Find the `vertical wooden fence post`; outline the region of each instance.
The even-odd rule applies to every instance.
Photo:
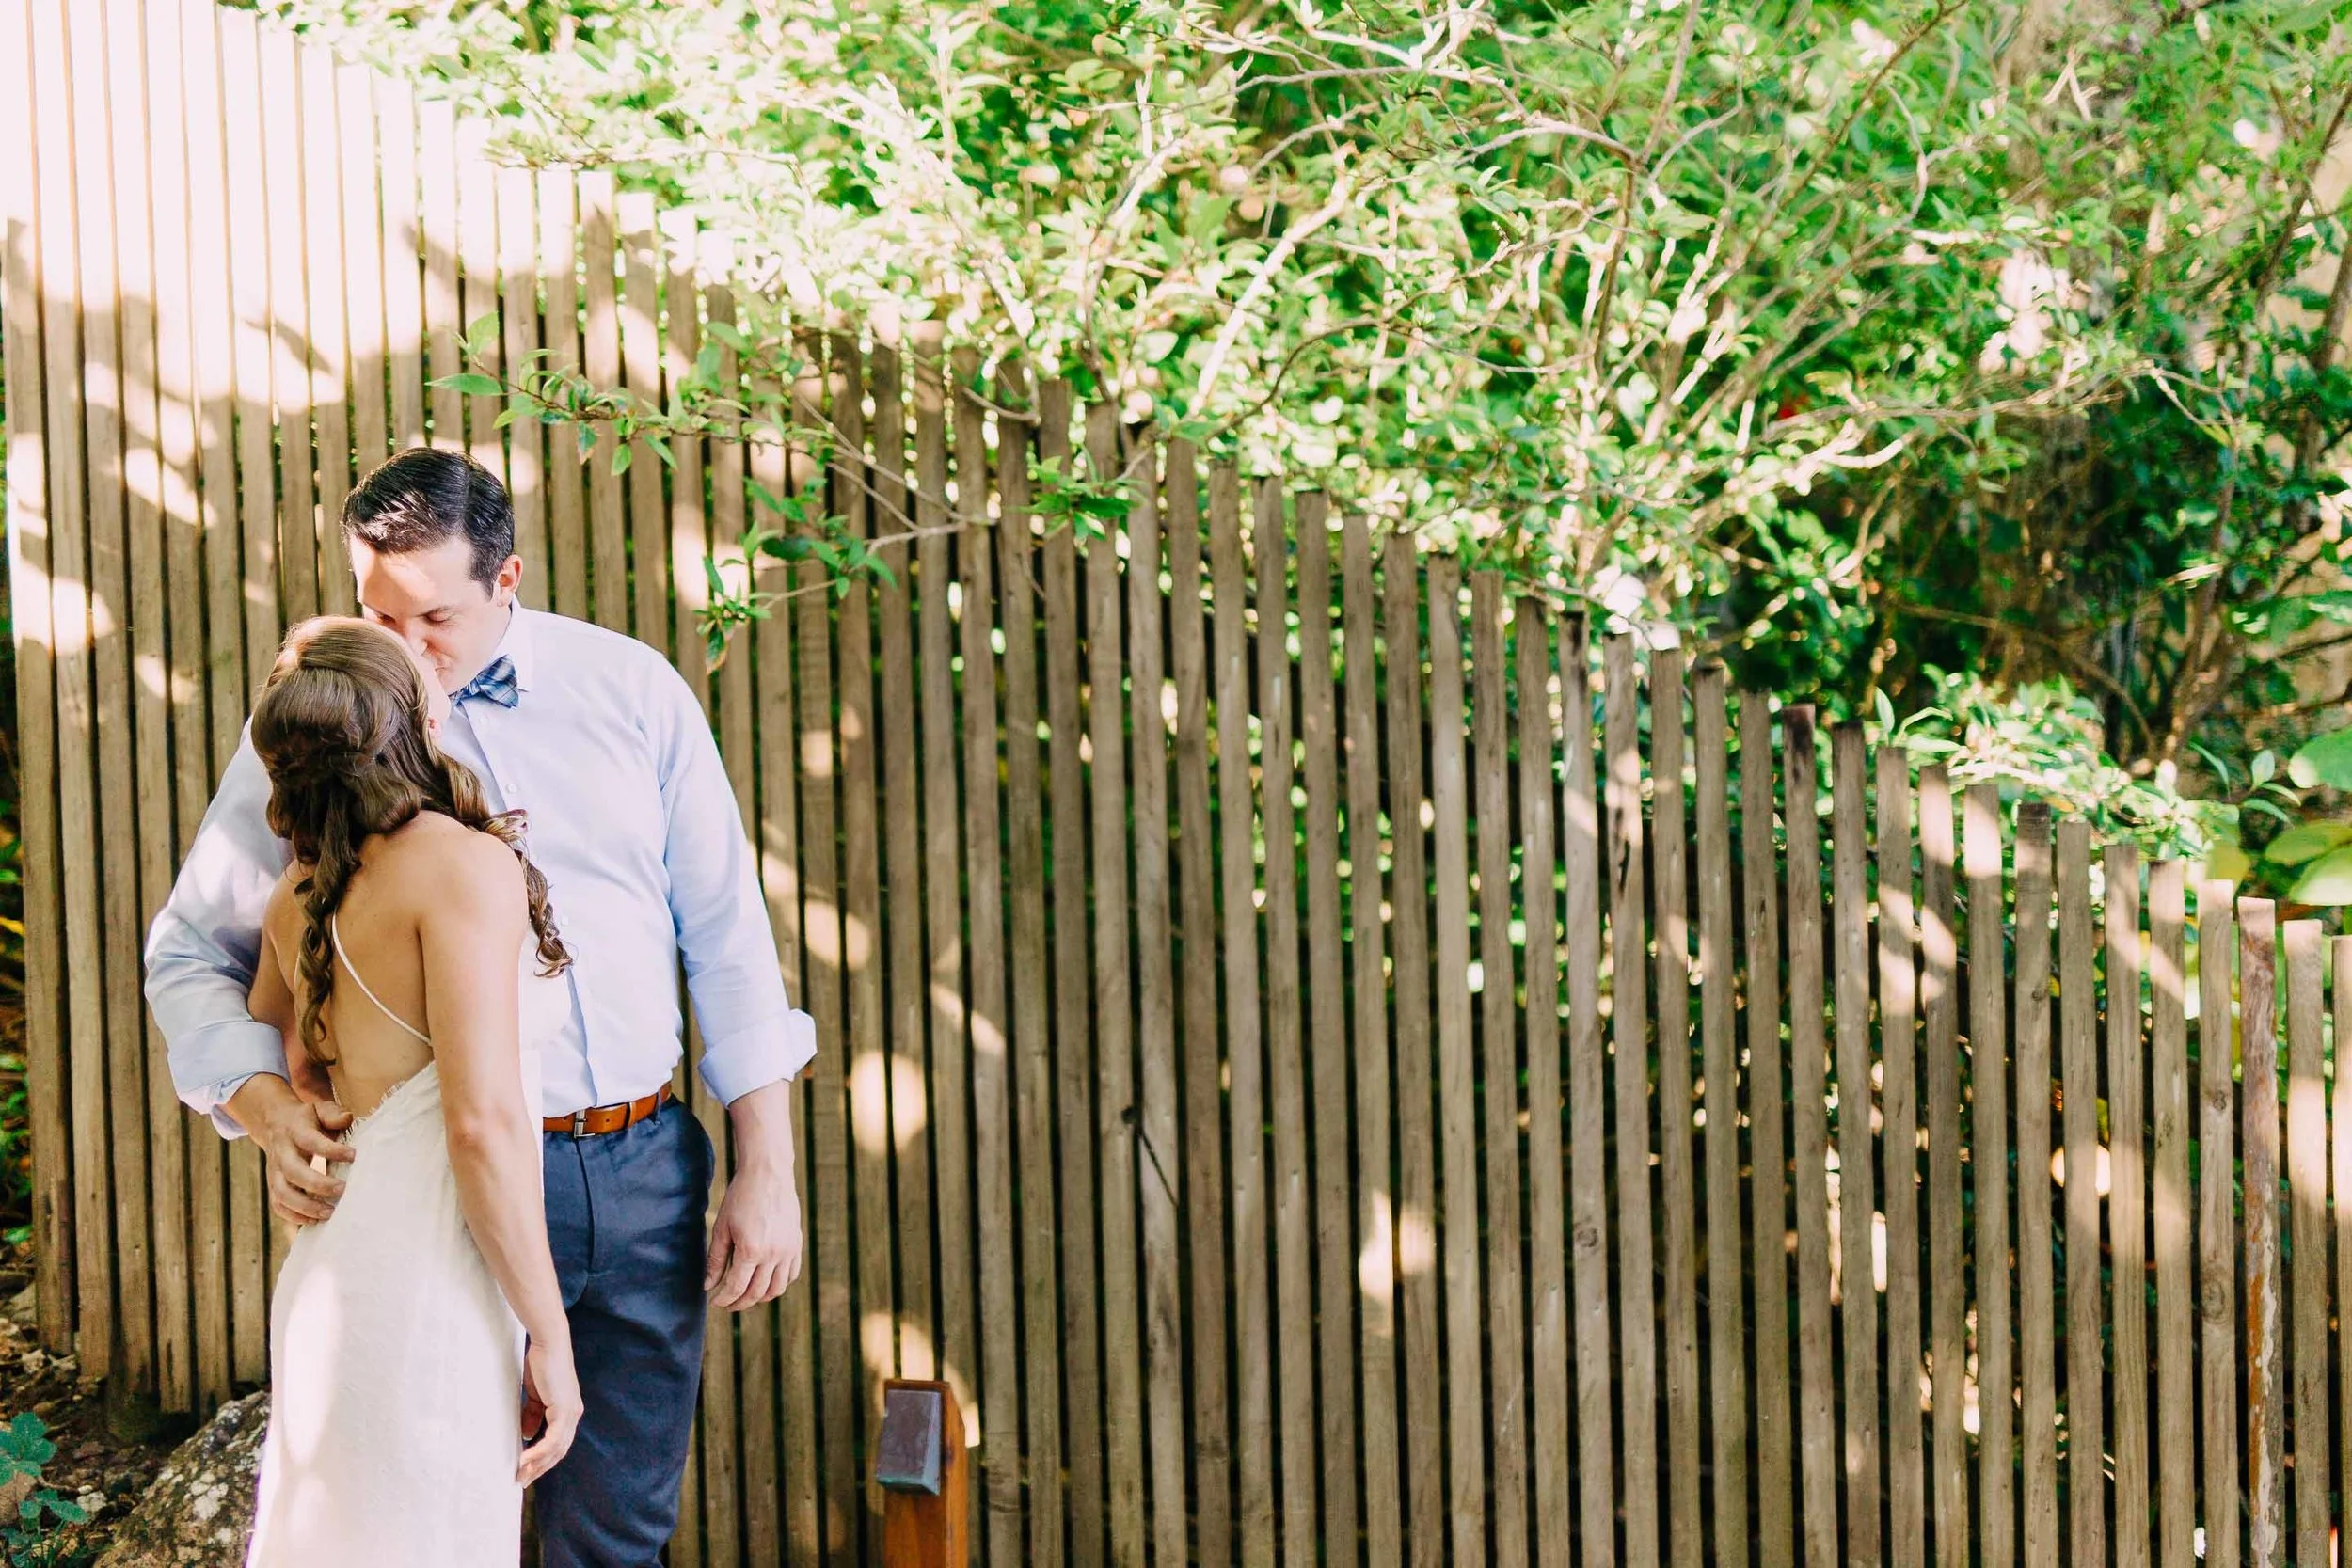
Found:
[[[2200,1075],[2199,1080],[2198,1300],[2201,1380],[2199,1419],[2204,1463],[2201,1514],[2207,1562],[2214,1568],[2236,1568],[2240,1560],[2240,1429],[2237,1306],[2239,1278],[2234,1183],[2236,1021],[2233,978],[2240,957],[2230,882],[2217,879],[2200,883],[2198,904]]]
[[[2249,1568],[2278,1568],[2285,1561],[2284,1446],[2287,1396],[2282,1361],[2284,1300],[2279,1214],[2280,1115],[2276,1013],[2277,912],[2271,900],[2242,897],[2237,903],[2240,958],[2245,1303],[2242,1323],[2249,1557]]]

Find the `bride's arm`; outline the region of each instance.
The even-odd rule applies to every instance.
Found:
[[[276,943],[266,924],[262,932],[260,956],[247,1005],[254,1020],[279,1029],[286,1058],[288,1082],[306,1101],[334,1102],[335,1092],[327,1067],[311,1054],[299,1034],[297,1004]]]
[[[579,1397],[571,1364],[570,1338],[545,1225],[541,1130],[531,1114],[520,1071],[517,965],[529,929],[523,871],[510,849],[486,834],[453,839],[450,862],[439,867],[420,920],[429,1031],[441,1080],[447,1142],[463,1213],[483,1258],[531,1339],[532,1388],[548,1410],[548,1439],[526,1456],[526,1481],[561,1456],[579,1417]]]

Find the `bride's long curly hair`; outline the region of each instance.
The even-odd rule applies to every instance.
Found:
[[[300,1037],[316,1060],[326,1062],[320,1011],[336,988],[330,924],[359,864],[361,849],[370,836],[392,832],[424,812],[436,812],[498,838],[514,851],[524,868],[530,916],[543,974],[558,974],[571,962],[553,923],[545,879],[526,853],[517,819],[489,814],[472,770],[440,753],[428,729],[428,697],[418,664],[392,634],[361,619],[319,616],[296,626],[286,639],[251,716],[251,740],[273,784],[266,815],[271,831],[291,844],[300,877],[296,889],[302,906]]]

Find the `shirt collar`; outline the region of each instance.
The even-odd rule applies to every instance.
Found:
[[[518,691],[529,691],[532,685],[535,640],[532,624],[534,613],[516,600],[510,605],[510,620],[499,643],[482,667],[486,669],[503,656],[511,662]]]

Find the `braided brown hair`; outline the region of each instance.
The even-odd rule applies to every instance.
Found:
[[[521,863],[542,974],[557,974],[571,962],[555,928],[544,877],[525,853],[520,825],[514,816],[493,816],[485,806],[480,784],[469,768],[443,755],[429,734],[424,676],[406,648],[389,632],[360,619],[321,616],[300,623],[288,636],[251,716],[251,740],[272,781],[266,819],[273,832],[290,843],[302,876],[296,886],[304,915],[299,966],[303,989],[299,1036],[315,1059],[327,1063],[319,1009],[335,990],[330,927],[370,837],[397,831],[423,812],[436,812],[505,842]]]

